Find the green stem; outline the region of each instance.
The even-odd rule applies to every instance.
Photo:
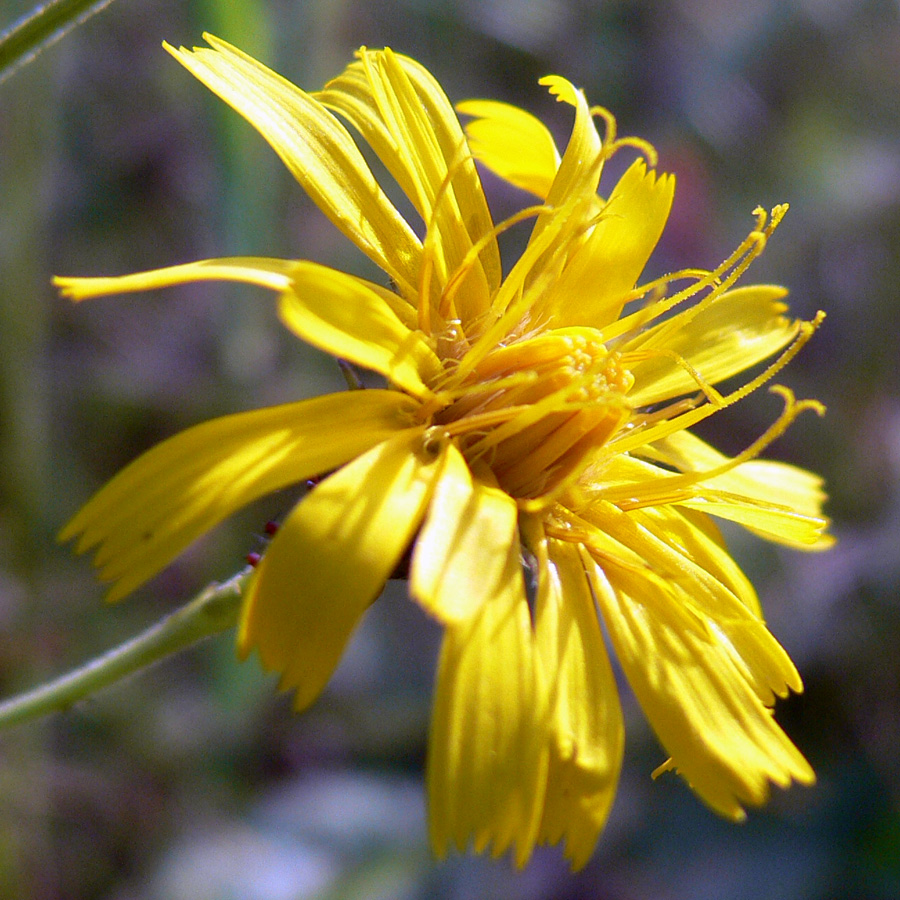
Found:
[[[33,59],[38,53],[57,40],[70,30],[107,6],[113,0],[51,0],[34,9],[0,33],[0,83],[21,66]]]
[[[243,588],[249,576],[249,569],[220,584],[211,584],[185,606],[153,625],[144,632],[73,671],[41,686],[0,703],[0,730],[50,713],[66,709],[76,702],[147,666],[200,640],[227,630],[237,622]]]

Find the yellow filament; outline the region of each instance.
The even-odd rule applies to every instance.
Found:
[[[721,402],[718,406],[707,404],[679,415],[648,428],[638,427],[633,429],[614,442],[610,449],[618,454],[633,451],[638,447],[665,437],[675,432],[691,427],[719,410],[727,407],[747,396],[768,381],[791,361],[810,338],[825,317],[821,310],[811,322],[802,321],[798,323],[798,334],[793,341],[772,364],[756,377],[728,395],[722,397]]]
[[[474,265],[476,259],[487,244],[513,226],[527,219],[552,210],[552,207],[544,205],[534,205],[523,209],[496,225],[472,246],[445,286],[440,301],[439,312],[442,317],[446,318],[450,317],[450,311],[453,307],[452,302],[457,291]]]
[[[625,485],[602,491],[602,498],[617,505],[620,509],[629,510],[688,498],[692,493],[690,488],[699,483],[725,474],[740,465],[757,457],[772,443],[780,437],[802,412],[810,409],[820,415],[824,414],[824,406],[816,400],[796,401],[793,392],[781,385],[775,385],[770,390],[784,399],[785,406],[782,412],[767,430],[743,451],[720,465],[707,470],[684,473],[654,480],[650,491],[643,485]],[[637,487],[641,494],[640,498],[634,497]]]
[[[589,110],[591,115],[601,118],[605,124],[605,131],[602,142],[602,146],[610,145],[614,147],[617,131],[617,122],[615,117],[607,108],[600,106],[592,106]]]
[[[644,360],[662,356],[671,359],[679,366],[684,369],[697,384],[699,388],[711,403],[721,407],[724,401],[723,396],[713,386],[706,381],[696,368],[681,355],[674,351],[662,348],[657,348],[648,350],[626,351],[621,354],[621,360],[623,367],[627,369],[632,364]]]
[[[741,277],[749,266],[763,251],[767,240],[782,219],[787,210],[787,203],[773,208],[770,222],[766,226],[766,211],[758,207],[754,212],[757,218],[756,226],[726,260],[694,284],[670,297],[620,319],[604,329],[604,339],[608,341],[639,330],[666,312],[708,287],[713,289],[688,312],[691,319],[708,306]]]
[[[646,140],[636,137],[630,136],[614,140],[608,149],[608,158],[620,149],[627,146],[639,150],[645,157],[649,167],[655,168],[658,161],[658,155],[655,147]]]

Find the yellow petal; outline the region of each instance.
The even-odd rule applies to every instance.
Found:
[[[292,261],[267,258],[239,258],[212,259],[121,276],[83,278],[55,277],[52,282],[59,288],[62,295],[77,302],[88,299],[120,293],[140,292],[195,282],[224,280],[254,284],[280,292],[287,289],[291,282],[290,272],[296,263]]]
[[[417,311],[407,301],[394,291],[371,281],[353,275],[367,290],[378,295],[404,326],[411,331],[417,329]]]
[[[419,63],[386,50],[376,51],[360,50],[361,60],[349,66],[340,77],[330,82],[317,99],[346,118],[364,137],[397,180],[428,227],[436,254],[434,261],[434,288],[442,289],[476,243],[485,240],[464,287],[455,294],[464,326],[488,309],[491,294],[500,283],[501,271],[498,247],[492,235],[493,225],[478,175],[471,159],[466,158],[464,134],[450,103],[433,77]]]
[[[557,76],[547,76],[540,80],[557,99],[574,107],[576,115],[569,141],[546,199],[549,206],[560,206],[570,197],[592,196],[596,193],[601,173],[603,155],[601,141],[584,94],[564,78]],[[550,214],[546,214],[536,224],[532,239],[536,238]]]
[[[560,267],[585,239],[585,235],[602,204],[596,194],[602,169],[605,153],[584,94],[565,79],[558,76],[548,76],[540,80],[559,101],[567,103],[575,108],[575,120],[567,147],[548,191],[545,205],[550,208],[538,216],[529,240],[528,250],[532,251],[550,238],[548,249],[542,251],[537,263],[528,265],[530,280],[547,280],[546,290],[550,290],[559,277]],[[534,308],[545,316],[551,312],[542,297]],[[557,232],[559,236],[545,235],[549,231]],[[520,258],[517,269],[525,259]]]
[[[101,579],[115,582],[107,598],[117,601],[158,572],[193,541],[242,506],[272,491],[335,468],[409,425],[415,402],[395,392],[371,390],[343,393],[219,418],[191,428],[161,443],[126,467],[85,505],[60,534],[61,541],[80,535],[77,548],[80,553],[98,545],[95,562],[101,569]]]
[[[698,392],[698,382],[676,358],[683,360],[709,384],[714,384],[756,365],[786,347],[797,335],[797,325],[783,315],[788,307],[780,301],[788,292],[782,287],[767,285],[753,285],[729,291],[694,315],[689,309],[648,330],[621,348],[626,358],[624,362],[635,377],[635,385],[628,398],[637,406],[650,405],[679,395]],[[629,366],[627,358],[634,350],[648,356]],[[665,355],[653,355],[656,349]]]
[[[700,565],[732,593],[758,618],[763,619],[763,613],[758,596],[752,584],[732,556],[720,532],[711,518],[704,513],[682,507],[673,507],[660,510],[649,507],[642,510],[645,515],[658,520],[657,533],[667,533],[671,542],[677,543],[690,559]]]
[[[544,199],[548,196],[560,162],[560,157],[551,133],[538,118],[518,107],[492,100],[470,100],[457,105],[457,112],[476,117],[465,126],[470,148],[476,158],[499,177]]]
[[[409,330],[385,303],[380,293],[369,288],[366,282],[330,268],[309,262],[297,262],[291,270],[291,288],[280,296],[279,313],[284,323],[301,338],[325,351],[382,374],[395,385],[420,398],[431,395],[424,381],[437,377],[441,370],[441,363],[420,332]]]
[[[432,845],[438,857],[444,857],[451,845],[463,851],[471,840],[477,853],[489,847],[497,856],[514,844],[517,865],[524,865],[532,852],[540,823],[546,776],[546,708],[537,670],[533,636],[517,547],[510,547],[505,558],[505,578],[493,600],[482,605],[470,620],[447,628],[441,652],[430,735],[428,766],[429,812]]]
[[[834,544],[834,538],[826,532],[830,521],[821,511],[826,498],[821,477],[799,467],[775,461],[751,460],[723,474],[701,482],[692,490],[696,497],[684,502],[684,505],[740,524],[767,539],[803,550],[825,550]],[[662,462],[672,464],[685,471],[701,471],[718,467],[727,462],[728,458],[688,431],[680,431],[653,445],[652,451]]]
[[[452,445],[448,451],[447,463],[436,488],[423,527],[417,539],[410,574],[410,592],[425,609],[446,625],[468,618],[493,599],[506,575],[506,560],[510,548],[518,544],[516,502],[496,486],[473,478],[461,453]]]
[[[166,49],[199,79],[252,124],[272,146],[307,193],[340,230],[391,276],[404,296],[415,297],[421,249],[420,241],[386,196],[346,129],[315,99],[247,55],[211,35],[203,35],[213,48],[175,49],[166,45]]]
[[[576,871],[587,863],[607,819],[615,794],[623,755],[624,730],[618,692],[583,565],[576,545],[550,540],[548,549],[536,548],[539,567],[536,621],[537,644],[549,690],[550,714],[550,750],[546,797],[539,842],[553,844],[566,840],[566,854]]]
[[[598,496],[610,501],[612,495],[634,498],[645,515],[652,517],[657,516],[664,524],[657,530],[668,533],[671,542],[676,543],[687,556],[705,569],[737,597],[756,615],[762,616],[757,595],[751,583],[734,560],[714,522],[706,514],[683,507],[686,491],[676,489],[669,493],[660,489],[672,476],[672,470],[628,455],[619,455],[606,462],[601,471],[589,476],[587,481]],[[647,493],[651,498],[647,503],[641,502]],[[625,506],[622,500],[612,501]]]
[[[628,294],[632,290],[658,241],[668,217],[674,192],[674,177],[666,174],[658,176],[654,170],[648,170],[644,159],[637,159],[629,168],[615,186],[602,210],[600,219],[578,251],[568,262],[561,275],[536,308],[536,314],[547,316],[557,325],[588,325],[601,328],[618,317]]]
[[[803,516],[787,505],[774,504],[770,501],[755,502],[742,488],[741,493],[734,494],[712,490],[700,490],[696,499],[685,501],[684,505],[724,519],[736,522],[762,538],[799,550],[828,550],[834,545],[834,537],[826,532],[830,520],[821,516]],[[779,481],[782,473],[775,471],[759,472],[759,483],[766,482],[766,491]],[[769,463],[773,467],[779,464]]]
[[[620,663],[648,719],[676,767],[703,801],[722,815],[737,820],[744,818],[743,804],[759,805],[767,800],[770,782],[786,788],[792,780],[810,784],[815,777],[807,762],[776,723],[763,697],[772,697],[765,684],[776,685],[786,678],[794,689],[800,686],[789,660],[759,620],[742,603],[728,603],[726,593],[713,594],[703,581],[684,576],[693,568],[683,563],[679,572],[677,556],[669,559],[670,549],[661,550],[662,536],[650,533],[649,522],[604,510],[599,523],[605,534],[598,542],[621,541],[649,562],[644,569],[620,564],[613,552],[589,547],[595,566],[585,558],[592,587]]]
[[[445,459],[445,446],[424,438],[424,430],[418,427],[399,434],[343,467],[315,487],[292,511],[265,553],[248,588],[239,629],[238,648],[243,657],[256,647],[264,667],[281,672],[281,689],[295,689],[295,709],[303,709],[315,699],[326,684],[363,612],[377,597],[418,528]]]
[[[733,592],[729,581],[720,581],[721,555],[715,544],[705,540],[702,532],[691,536],[694,526],[676,511],[667,507],[634,510],[625,513],[608,503],[598,503],[584,516],[603,534],[593,534],[587,542],[593,551],[596,547],[619,567],[638,572],[652,584],[658,583],[684,597],[677,602],[686,615],[716,623],[716,628],[729,642],[746,648],[748,652],[744,676],[763,702],[771,706],[776,696],[786,696],[789,690],[802,691],[802,682],[788,655],[767,629],[763,620],[755,611],[756,603]],[[630,552],[634,558],[623,557],[622,550]],[[632,559],[640,559],[640,564],[636,566]]]
[[[229,258],[208,260],[116,277],[84,278],[57,277],[53,280],[64,296],[77,301],[113,294],[151,290],[198,281],[225,280],[252,283],[281,293],[280,311],[283,321],[301,338],[323,350],[385,375],[395,384],[422,398],[430,394],[421,379],[436,377],[442,366],[420,333],[412,331],[416,316],[399,296],[371,282],[310,262],[262,258]]]

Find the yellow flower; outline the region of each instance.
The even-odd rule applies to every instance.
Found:
[[[575,112],[571,137],[562,156],[544,124],[522,109],[491,101],[464,102],[458,110],[472,118],[465,133],[439,85],[422,65],[390,51],[360,50],[355,61],[320,93],[306,93],[223,41],[207,36],[212,49],[169,49],[180,62],[257,128],[332,222],[390,277],[392,289],[311,262],[250,258],[211,260],[117,278],[57,279],[64,293],[76,300],[212,278],[248,282],[276,291],[281,321],[303,341],[385,377],[386,388],[354,391],[219,418],[173,437],[135,461],[98,493],[63,531],[82,551],[96,547],[96,561],[116,600],[152,577],[195,539],[242,505],[291,483],[330,472],[291,512],[253,574],[243,608],[237,645],[243,657],[255,649],[304,709],[324,688],[357,624],[411,545],[410,593],[445,628],[431,729],[428,781],[432,843],[442,857],[450,847],[514,851],[521,866],[537,844],[563,842],[574,868],[587,862],[611,807],[621,764],[624,726],[603,631],[670,760],[659,768],[676,768],[706,804],[731,820],[766,800],[770,784],[812,783],[813,770],[772,718],[774,699],[803,687],[790,658],[767,629],[753,588],[729,554],[711,516],[734,521],[767,539],[807,550],[829,546],[820,479],[802,469],[756,458],[804,408],[822,409],[777,387],[785,409],[763,436],[735,458],[723,456],[688,429],[766,383],[805,344],[816,324],[789,319],[780,286],[732,287],[765,244],[787,207],[756,211],[755,228],[728,259],[713,271],[687,270],[635,287],[664,226],[673,199],[674,177],[654,173],[655,153],[644,141],[617,138],[614,118],[559,76],[541,82]],[[473,160],[538,199],[507,221],[494,225]],[[420,217],[410,225],[388,198],[351,135],[350,128],[372,148]],[[533,222],[527,246],[503,277],[497,236],[524,220]],[[625,145],[638,157],[606,194],[597,194],[603,164]],[[713,386],[752,368],[758,373],[724,395]]]

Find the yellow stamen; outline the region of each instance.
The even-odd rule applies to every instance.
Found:
[[[793,392],[781,385],[776,385],[769,389],[783,398],[785,406],[782,412],[763,434],[740,453],[716,467],[702,471],[691,472],[655,479],[648,490],[648,484],[635,485],[631,484],[603,490],[600,495],[603,499],[616,504],[621,509],[628,510],[686,499],[692,493],[691,488],[697,484],[725,474],[740,465],[757,457],[772,443],[780,437],[802,412],[812,410],[818,415],[824,414],[824,407],[820,402],[813,400],[796,401]],[[640,491],[640,497],[634,497],[636,489]]]
[[[604,330],[604,338],[609,341],[630,333],[634,333],[673,308],[694,296],[707,287],[711,288],[710,293],[701,299],[687,314],[693,318],[727,290],[737,281],[750,265],[764,250],[767,241],[788,210],[788,204],[782,204],[773,208],[770,222],[766,224],[767,214],[760,206],[753,211],[757,218],[756,226],[730,256],[716,268],[702,277],[694,284],[670,297],[622,318]]]
[[[675,432],[691,427],[719,410],[731,405],[747,396],[768,381],[791,361],[810,338],[825,317],[821,310],[811,322],[800,321],[797,326],[798,333],[793,341],[772,364],[756,377],[731,393],[722,397],[720,405],[705,404],[648,428],[639,427],[631,430],[614,443],[614,452],[618,454],[630,452],[645,444],[654,442]]]

